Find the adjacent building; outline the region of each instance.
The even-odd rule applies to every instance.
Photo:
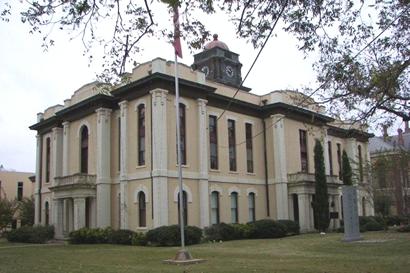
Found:
[[[217,223],[243,223],[265,218],[296,220],[304,231],[314,230],[312,202],[314,198],[314,175],[313,148],[316,138],[323,143],[332,219],[331,227],[338,227],[341,216],[341,184],[340,175],[342,150],[346,150],[351,158],[358,159],[364,164],[369,160],[368,139],[371,135],[356,127],[338,122],[324,113],[324,109],[308,97],[294,91],[274,91],[262,96],[252,94],[249,88],[241,87],[241,65],[238,54],[230,51],[227,46],[216,38],[195,56],[193,66],[178,64],[181,99],[178,104],[175,100],[174,79],[175,63],[158,58],[135,67],[132,72],[124,77],[124,83],[114,87],[107,87],[95,82],[82,87],[61,105],[53,106],[38,114],[37,123],[29,127],[37,132],[36,207],[36,223],[56,225],[56,235],[62,237],[70,231],[84,227],[109,227],[142,231],[159,226],[178,224],[178,193],[176,146],[176,107],[180,107],[182,153],[184,222],[190,225],[204,227]],[[361,190],[359,206],[365,214],[373,214],[366,190]],[[364,171],[356,182],[361,189],[368,184],[368,174]]]
[[[397,130],[397,134],[393,135],[388,135],[387,131],[387,127],[384,127],[383,136],[370,138],[369,143],[369,147],[373,172],[374,181],[373,181],[375,200],[379,199],[382,202],[387,202],[386,206],[389,208],[388,214],[397,215],[410,215],[410,139],[410,134],[409,121],[404,121],[404,131],[401,127]]]

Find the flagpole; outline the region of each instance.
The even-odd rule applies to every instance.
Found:
[[[178,169],[179,191],[179,212],[180,224],[181,244],[181,248],[185,250],[184,222],[183,194],[182,171],[181,148],[180,129],[181,124],[180,123],[180,119],[179,96],[179,91],[178,68],[178,57],[175,52],[175,86],[176,108],[176,119],[177,141],[177,157]]]

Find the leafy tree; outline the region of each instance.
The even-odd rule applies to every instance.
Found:
[[[379,194],[375,196],[374,205],[376,214],[380,215],[384,218],[389,215],[390,215],[390,208],[392,203],[391,200],[390,196],[386,195]]]
[[[410,92],[410,1],[406,0],[365,2],[359,1],[308,0],[304,1],[286,0],[266,1],[232,0],[165,0],[149,1],[131,0],[127,1],[111,0],[104,1],[94,0],[28,0],[21,4],[16,1],[6,0],[0,5],[0,19],[7,21],[11,12],[16,9],[21,11],[22,21],[29,24],[33,33],[39,32],[43,35],[45,47],[53,45],[54,41],[49,34],[53,28],[71,32],[72,37],[81,37],[84,43],[86,52],[92,60],[92,46],[104,45],[104,72],[108,75],[119,75],[124,72],[126,64],[135,61],[140,50],[139,43],[142,39],[154,36],[171,40],[173,36],[173,27],[169,20],[166,25],[161,24],[161,13],[157,12],[162,6],[179,7],[184,15],[181,19],[181,34],[191,49],[199,49],[210,35],[205,23],[201,19],[203,14],[226,13],[227,17],[235,24],[238,36],[249,41],[256,47],[261,47],[277,25],[282,27],[285,32],[292,33],[299,41],[299,48],[305,53],[319,53],[320,58],[315,65],[320,86],[317,90],[307,92],[321,102],[326,103],[328,110],[333,114],[359,121],[363,121],[371,117],[392,120],[398,116],[408,119]]]
[[[315,199],[313,203],[315,215],[314,216],[316,220],[316,227],[319,231],[324,232],[328,227],[330,222],[329,211],[328,193],[327,186],[324,161],[323,150],[322,146],[319,140],[316,140],[314,151],[315,175]]]
[[[18,205],[19,217],[23,226],[25,225],[29,226],[33,226],[34,224],[34,218],[35,210],[34,199],[33,197],[29,198],[26,197],[21,200]]]
[[[349,159],[345,150],[343,150],[342,159],[342,180],[344,185],[352,185],[352,169],[350,165]]]
[[[16,202],[14,201],[9,201],[8,199],[4,198],[0,198],[0,231],[2,231],[8,226],[12,223],[14,214],[15,214],[16,210]]]

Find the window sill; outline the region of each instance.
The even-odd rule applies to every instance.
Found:
[[[145,163],[144,165],[138,165],[134,168],[138,169],[141,169],[146,167]]]
[[[148,230],[148,227],[136,227],[136,230],[144,231]]]
[[[256,173],[252,172],[252,173],[247,172],[246,174],[252,176],[256,176]]]
[[[184,168],[188,168],[191,166],[189,165],[183,165],[180,167]],[[176,167],[179,167],[179,164],[176,164]]]
[[[209,173],[210,172],[220,173],[220,170],[218,169],[209,169]]]
[[[227,172],[230,174],[234,174],[238,175],[240,173],[237,171],[231,171]]]

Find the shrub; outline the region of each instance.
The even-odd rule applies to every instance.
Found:
[[[236,239],[235,228],[231,225],[223,223],[218,223],[220,224],[215,224],[207,228],[205,228],[205,236],[207,240],[212,241],[227,241]]]
[[[410,225],[409,224],[407,225],[401,226],[396,230],[399,232],[410,232]]]
[[[54,227],[52,226],[23,226],[23,227],[7,232],[6,235],[7,240],[11,242],[37,243],[45,243],[49,240],[53,239],[54,237]]]
[[[286,234],[289,235],[296,235],[300,233],[300,227],[298,223],[294,221],[290,220],[278,220],[275,222],[282,224],[286,227]]]
[[[371,221],[367,222],[364,226],[365,230],[368,231],[379,231],[384,229],[384,226],[378,222],[376,221]]]
[[[250,234],[250,238],[254,239],[273,238],[278,238],[286,236],[286,228],[283,224],[276,222],[272,220],[264,219],[266,220],[259,220],[253,223],[248,224],[251,226]]]
[[[146,237],[148,244],[156,246],[179,246],[181,238],[180,237],[180,227],[177,225],[173,225],[169,226],[164,226],[153,229],[147,232]],[[186,226],[184,230],[185,237],[185,241],[186,245],[196,244],[201,241],[202,234],[202,230],[196,227],[190,226]]]
[[[250,238],[251,226],[250,224],[233,224],[231,225],[234,229],[234,236],[233,234],[234,239],[245,239]]]
[[[383,229],[385,225],[385,222],[383,218],[382,217],[374,216],[360,216],[359,219],[360,228],[361,232],[368,231],[372,231],[374,227],[376,231],[381,229],[377,229],[380,225],[382,228]],[[367,229],[367,225],[369,224],[369,229]]]
[[[131,245],[132,243],[132,239],[135,232],[134,232],[130,230],[113,230],[109,235],[108,242],[112,244],[116,244]]]
[[[141,246],[145,246],[147,245],[147,241],[146,234],[141,232],[136,232],[132,235],[132,239],[131,241],[132,245]]]
[[[111,235],[113,231],[111,228],[100,229],[100,228],[91,229],[87,228],[81,228],[81,229],[74,231],[70,232],[69,237],[69,242],[73,244],[92,244],[105,243],[109,243],[109,238],[111,238]]]

